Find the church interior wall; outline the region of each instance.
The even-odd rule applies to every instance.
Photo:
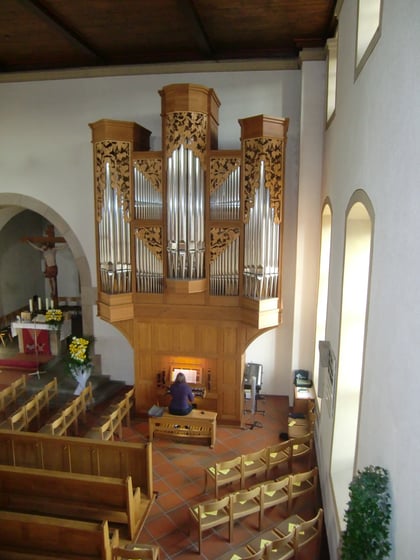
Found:
[[[343,2],[339,18],[339,31],[336,114],[327,131],[324,165],[324,197],[330,198],[332,207],[332,234],[329,295],[327,321],[327,339],[331,341],[334,350],[339,356],[339,334],[345,222],[346,211],[353,193],[361,188],[372,203],[374,214],[373,251],[361,394],[361,403],[355,469],[371,464],[381,465],[390,471],[393,514],[391,532],[393,551],[390,558],[410,558],[416,555],[418,546],[413,529],[420,491],[412,485],[420,458],[420,445],[416,436],[420,423],[415,390],[409,390],[403,381],[411,372],[417,381],[420,298],[417,279],[420,269],[418,214],[419,201],[418,164],[420,110],[418,100],[419,78],[414,69],[419,57],[417,37],[420,30],[420,6],[411,1],[410,10],[404,11],[395,3],[383,2],[381,37],[359,76],[354,80],[354,60],[357,13],[357,2]],[[322,437],[319,441],[319,458],[321,465],[321,479],[332,558],[336,557],[339,535],[334,508],[334,498],[329,477],[329,468],[333,423],[326,410],[321,410]]]
[[[296,70],[279,71],[204,73],[59,80],[39,82],[0,84],[1,101],[0,115],[3,125],[0,132],[0,193],[11,192],[36,198],[56,212],[69,227],[83,247],[94,283],[92,289],[96,290],[96,270],[92,151],[89,123],[104,118],[133,121],[151,130],[151,150],[161,149],[161,126],[159,89],[170,83],[185,82],[200,83],[214,89],[221,102],[219,117],[219,149],[240,148],[239,117],[263,114],[290,118],[287,144],[285,180],[288,193],[285,199],[284,267],[286,271],[294,271],[300,113],[300,72]],[[131,349],[121,333],[98,318],[94,311],[93,330],[96,340],[96,350],[101,353],[102,371],[118,379],[130,381],[133,374],[133,358]],[[276,334],[276,341],[285,348],[277,357],[275,367],[267,367],[266,383],[269,391],[281,390],[277,378],[290,382],[292,322],[287,322]],[[283,294],[284,306],[288,314],[293,307],[294,283],[286,280]]]

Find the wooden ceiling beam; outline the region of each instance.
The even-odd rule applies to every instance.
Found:
[[[209,57],[214,58],[215,54],[204,28],[204,27],[192,1],[193,0],[177,0],[177,5],[186,21],[186,23],[195,39],[202,53]]]
[[[52,28],[59,32],[60,35],[64,37],[73,45],[77,48],[95,59],[98,64],[104,64],[106,61],[104,57],[95,49],[77,32],[51,12],[44,7],[38,0],[18,0],[23,6],[45,22]]]

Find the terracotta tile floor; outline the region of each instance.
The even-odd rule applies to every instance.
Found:
[[[211,449],[205,445],[190,444],[165,438],[155,439],[153,443],[153,467],[154,487],[157,497],[144,528],[139,537],[137,542],[158,544],[161,551],[161,560],[168,559],[187,560],[200,558],[215,560],[230,550],[254,538],[258,531],[256,514],[235,522],[232,543],[228,542],[227,526],[204,532],[201,557],[198,553],[196,528],[190,525],[188,510],[190,506],[213,497],[213,491],[211,487],[204,493],[204,468],[220,460],[226,460],[242,454],[257,450],[279,441],[279,432],[287,432],[288,401],[286,397],[267,396],[259,408],[265,408],[265,414],[244,415],[244,429],[217,426],[217,440],[215,448]],[[147,441],[148,424],[146,419],[134,419],[130,428],[124,428],[124,440],[133,442],[138,441]],[[286,511],[279,506],[267,511],[264,518],[264,530],[273,527],[286,517]],[[313,501],[297,503],[293,511],[305,518],[310,518],[320,505],[319,495]],[[326,543],[322,542],[320,559],[325,560],[329,558]],[[308,470],[308,464],[294,465],[295,472]],[[236,489],[235,485],[221,490],[220,495]],[[304,558],[313,560],[313,551],[308,550]],[[256,420],[261,427],[251,427]],[[278,471],[273,477],[280,476],[284,472]]]
[[[232,542],[228,542],[227,526],[207,531],[203,536],[202,554],[198,555],[196,527],[190,527],[189,507],[203,501],[211,499],[214,495],[211,487],[204,493],[204,468],[218,461],[230,459],[238,455],[258,450],[279,441],[279,434],[287,431],[287,419],[289,411],[288,398],[279,396],[266,396],[264,400],[258,402],[258,408],[265,411],[264,415],[258,412],[254,415],[245,414],[243,428],[234,428],[218,425],[216,446],[212,449],[204,445],[199,445],[165,439],[155,439],[153,443],[153,469],[154,487],[157,497],[146,523],[138,539],[138,543],[153,543],[160,547],[160,560],[172,559],[187,560],[200,558],[214,560],[254,538],[257,533],[257,515],[242,519],[235,523]],[[148,420],[144,418],[133,418],[130,428],[123,427],[123,440],[133,442],[148,442]],[[319,495],[308,502],[298,502],[292,512],[297,513],[308,520],[320,506],[320,499]],[[286,512],[280,507],[271,508],[265,512],[263,530],[273,527],[286,517]],[[94,423],[108,403],[104,403],[90,411],[88,424]],[[7,385],[21,373],[3,370],[1,383]],[[321,549],[320,560],[329,560],[328,549],[324,533]],[[299,560],[314,560],[313,552],[307,550]],[[308,464],[294,465],[295,472],[308,470]],[[221,490],[220,495],[236,489],[234,485]],[[272,478],[285,474],[280,471],[273,474]],[[252,426],[255,421],[259,426]]]

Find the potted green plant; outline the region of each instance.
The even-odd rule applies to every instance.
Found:
[[[391,550],[389,535],[389,529],[391,517],[391,503],[389,489],[389,476],[387,470],[381,467],[371,465],[357,472],[349,486],[349,493],[350,497],[344,517],[346,528],[342,533],[341,550],[341,560],[377,560],[387,558]]]

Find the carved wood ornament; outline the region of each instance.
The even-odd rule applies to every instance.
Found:
[[[111,187],[117,191],[119,204],[123,209],[124,221],[130,221],[131,217],[130,210],[131,186],[131,164],[130,151],[131,143],[122,141],[105,141],[95,143],[95,187],[96,209],[96,218],[99,223],[102,219],[103,215],[104,193],[106,185],[106,165],[108,162],[111,175]]]

